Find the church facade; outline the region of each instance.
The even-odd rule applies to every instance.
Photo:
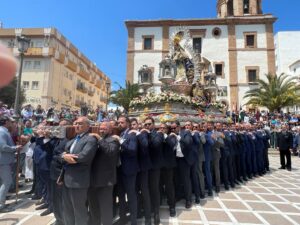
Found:
[[[204,69],[198,71],[198,67],[203,61],[207,65],[206,70],[217,75],[217,81],[218,88],[217,99],[226,103],[230,110],[239,110],[245,102],[244,95],[246,91],[256,86],[256,80],[264,77],[264,74],[271,73],[275,73],[275,59],[273,25],[277,18],[270,14],[263,14],[261,0],[218,0],[217,5],[217,18],[207,19],[183,19],[165,20],[125,21],[128,32],[127,67],[126,79],[133,83],[148,83],[150,88],[146,90],[159,92],[161,84],[159,80],[160,69],[160,63],[168,56],[174,54],[174,42],[179,43],[182,50],[183,54],[188,56],[195,65],[195,77],[201,77],[201,73]],[[140,71],[145,71],[145,69],[150,72],[146,75]]]

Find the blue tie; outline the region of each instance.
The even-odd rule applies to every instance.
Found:
[[[74,142],[73,143],[70,149],[70,153],[73,153],[75,147],[77,143],[80,139],[81,138],[80,135],[77,135]]]

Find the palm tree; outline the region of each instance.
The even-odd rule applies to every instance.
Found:
[[[293,106],[300,103],[300,97],[299,93],[300,87],[297,82],[298,78],[284,74],[279,75],[266,74],[267,81],[261,80],[262,79],[257,80],[258,84],[257,88],[247,91],[244,98],[250,98],[245,105],[250,105],[264,107],[268,108],[271,113],[276,110],[279,112],[284,107]]]
[[[138,84],[132,84],[128,81],[126,81],[126,85],[125,89],[120,85],[117,83],[118,84],[120,88],[116,91],[112,91],[110,94],[110,102],[111,102],[117,105],[122,106],[128,113],[129,107],[129,103],[130,105],[131,100],[141,95],[139,92],[139,88]]]

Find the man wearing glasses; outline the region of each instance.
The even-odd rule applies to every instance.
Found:
[[[191,179],[190,181],[191,162],[193,161],[192,157],[193,157],[192,151],[193,151],[191,147],[193,143],[192,135],[191,134],[190,130],[186,129],[187,130],[181,130],[179,121],[176,121],[171,124],[171,134],[169,135],[175,135],[177,138],[178,142],[176,146],[176,153],[178,169],[180,179],[183,184],[184,190],[184,195],[186,202],[185,207],[187,208],[191,208],[192,206],[191,198],[192,196]],[[178,193],[179,195],[179,193],[178,189],[176,193]]]
[[[165,124],[161,124],[159,130],[164,133],[165,138],[165,142],[163,150],[163,167],[161,170],[162,175],[161,178],[161,184],[165,186],[166,196],[167,194],[167,199],[169,207],[170,217],[174,217],[176,215],[175,204],[175,195],[174,174],[174,167],[175,169],[177,164],[176,161],[176,154],[177,136],[175,135],[167,135],[168,133],[168,126]]]
[[[152,203],[151,205],[154,212],[154,224],[156,225],[160,224],[159,208],[160,206],[160,187],[159,183],[160,179],[160,170],[162,166],[163,160],[163,154],[164,134],[160,131],[156,131],[155,128],[155,122],[153,118],[149,117],[144,120],[144,127],[150,131],[150,142],[149,151],[152,164],[152,169],[150,169],[149,174],[149,181],[150,195]]]
[[[138,143],[138,158],[139,162],[140,170],[137,175],[137,187],[139,188],[138,193],[140,190],[142,199],[142,204],[144,211],[145,221],[145,225],[151,225],[151,205],[149,189],[149,171],[152,167],[152,164],[149,153],[150,132],[148,129],[144,128],[139,131],[139,125],[137,119],[134,118],[130,120],[131,124],[131,130],[136,132]],[[142,208],[138,206],[139,210]]]
[[[129,205],[130,217],[131,225],[137,225],[137,205],[136,184],[136,180],[137,174],[139,170],[138,155],[138,143],[135,131],[130,131],[130,121],[128,117],[124,116],[120,116],[118,120],[118,125],[121,131],[120,138],[121,150],[120,157],[121,161],[121,165],[118,171],[118,183],[119,191],[120,213],[120,224],[126,224],[126,207],[125,194],[127,194],[128,203]]]
[[[64,182],[63,193],[64,225],[88,225],[88,211],[86,206],[87,196],[87,192],[90,185],[90,175],[91,165],[94,157],[97,150],[97,141],[95,137],[88,135],[90,127],[89,121],[87,117],[79,117],[74,123],[75,131],[77,135],[73,140],[69,141],[66,145],[66,151],[62,155],[62,159],[65,165],[64,168],[63,184]]]

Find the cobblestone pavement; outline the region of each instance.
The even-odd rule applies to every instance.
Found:
[[[222,191],[217,195],[215,194],[213,198],[206,198],[206,200],[202,200],[200,205],[195,205],[189,210],[185,209],[182,201],[177,204],[177,217],[173,218],[169,217],[168,207],[164,204],[161,208],[161,221],[163,225],[212,224],[240,224],[247,225],[262,224],[279,225],[300,224],[300,158],[296,157],[292,158],[293,169],[292,172],[284,170],[278,170],[279,164],[279,155],[273,154],[270,157],[271,173],[254,179],[229,191]],[[25,194],[20,194],[20,201],[15,206],[14,199],[8,201],[11,205],[15,207],[16,211],[5,214],[0,214],[0,225],[6,225],[18,224],[27,225],[48,225],[54,222],[53,214],[43,217],[38,216],[42,211],[35,211],[35,202],[26,198]],[[139,224],[143,224],[141,220]]]

